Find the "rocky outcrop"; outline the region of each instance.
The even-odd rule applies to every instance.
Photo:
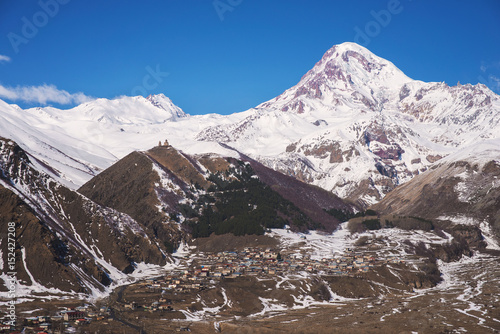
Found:
[[[442,157],[441,155],[427,155],[426,158],[427,161],[431,163],[433,163],[443,158]]]
[[[343,148],[340,142],[335,140],[325,140],[321,142],[312,143],[308,144],[304,144],[300,142],[293,143],[288,145],[286,149],[286,153],[299,153],[303,154],[307,157],[313,157],[317,159],[328,159],[329,163],[333,164],[336,163],[348,162],[355,156],[359,156],[360,154],[354,146],[355,145],[351,145],[347,148]]]

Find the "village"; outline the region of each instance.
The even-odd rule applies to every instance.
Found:
[[[92,305],[85,304],[74,308],[66,308],[51,316],[45,315],[31,316],[22,319],[18,317],[18,323],[15,327],[8,324],[2,324],[0,327],[0,333],[8,333],[12,334],[17,333],[29,334],[30,333],[43,334],[76,333],[79,326],[92,323],[90,321],[102,321],[109,318],[111,310],[107,307],[102,307],[99,309]]]
[[[229,278],[236,278],[242,276],[254,276],[261,277],[296,273],[304,271],[316,274],[326,275],[353,276],[363,272],[367,272],[377,264],[384,261],[378,261],[372,256],[355,253],[349,248],[342,256],[313,260],[310,256],[286,255],[279,251],[268,248],[264,250],[257,248],[246,248],[242,251],[227,251],[215,253],[203,254],[203,259],[197,258],[189,269],[175,272],[161,278],[150,279],[142,284],[154,291],[165,290],[172,290],[179,292],[194,289],[204,289],[214,284],[219,280]]]
[[[136,290],[155,297],[153,302],[141,303],[137,301],[120,300],[113,306],[103,306],[99,308],[91,305],[85,305],[61,311],[51,316],[33,316],[20,320],[15,328],[8,325],[1,325],[0,332],[10,333],[14,330],[25,333],[35,333],[42,334],[79,332],[79,328],[87,326],[91,323],[103,323],[115,320],[114,309],[123,312],[138,311],[157,312],[161,313],[174,311],[177,307],[171,300],[161,297],[165,293],[183,293],[194,292],[209,289],[217,285],[223,279],[234,279],[244,276],[253,276],[261,278],[305,272],[312,274],[344,276],[358,276],[369,271],[373,267],[396,259],[377,260],[374,256],[357,253],[348,248],[344,254],[339,254],[330,258],[314,259],[307,255],[295,254],[288,251],[281,251],[269,248],[264,249],[248,247],[240,251],[228,251],[212,253],[204,253],[199,256],[195,257],[187,269],[170,272],[164,276],[148,279],[134,284]]]

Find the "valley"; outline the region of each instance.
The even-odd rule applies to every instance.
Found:
[[[463,255],[456,261],[446,262],[440,259],[436,261],[440,275],[437,281],[422,268],[430,264],[427,259],[414,253],[408,241],[423,242],[429,249],[452,242],[453,238],[450,234],[438,235],[432,231],[406,231],[390,228],[351,234],[345,223],[332,234],[314,232],[306,233],[295,233],[285,229],[274,229],[263,236],[228,237],[216,236],[195,240],[189,245],[183,245],[174,255],[174,263],[167,268],[159,268],[147,278],[116,288],[108,297],[91,300],[93,306],[85,308],[87,323],[66,322],[66,326],[82,333],[96,331],[107,333],[135,332],[160,333],[189,328],[193,331],[204,333],[241,331],[251,333],[283,332],[304,333],[329,333],[337,331],[379,333],[397,328],[404,332],[471,333],[495,332],[500,329],[499,299],[500,252],[492,250],[475,251],[469,256]],[[17,308],[32,318],[37,315],[51,315],[46,303],[52,304],[52,317],[71,301],[41,300],[19,304]],[[222,251],[224,243],[240,245],[237,249]],[[73,307],[84,305],[74,300]],[[212,253],[214,239],[218,248]],[[367,260],[363,265],[360,259]]]
[[[1,332],[20,331],[27,333],[159,333],[185,331],[204,333],[499,333],[500,320],[500,97],[482,84],[449,86],[443,82],[424,82],[411,79],[389,61],[354,43],[334,45],[296,84],[279,95],[248,110],[228,115],[188,115],[163,94],[90,100],[66,111],[52,107],[23,108],[0,100],[0,306]]]

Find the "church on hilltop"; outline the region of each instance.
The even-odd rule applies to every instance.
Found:
[[[166,138],[164,142],[162,145],[161,141],[159,141],[158,146],[168,147],[171,145],[169,144],[167,139]]]

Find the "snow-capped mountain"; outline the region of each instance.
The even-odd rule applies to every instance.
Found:
[[[442,157],[482,140],[497,137],[500,129],[500,98],[483,85],[459,85],[451,87],[443,83],[426,83],[410,79],[391,63],[374,55],[366,49],[353,43],[344,43],[330,49],[316,65],[294,86],[279,96],[256,107],[253,114],[234,124],[209,127],[198,135],[198,140],[221,141],[251,154],[270,167],[332,191],[342,197],[368,204],[376,202],[397,185],[405,182],[425,170]]]
[[[477,247],[484,247],[483,234],[490,249],[498,250],[497,237],[499,233],[498,204],[500,165],[500,97],[482,85],[459,85],[451,87],[443,83],[427,83],[410,79],[391,63],[352,42],[333,47],[296,85],[275,98],[247,111],[225,116],[214,114],[192,116],[186,114],[164,95],[95,100],[65,111],[50,107],[25,109],[0,101],[0,224],[15,223],[18,230],[24,231],[18,242],[20,277],[26,290],[65,295],[73,290],[97,296],[130,279],[154,274],[158,268],[172,268],[176,265],[169,254],[185,241],[215,233],[257,234],[267,228],[288,225],[293,232],[314,229],[332,232],[349,216],[370,206],[386,217],[409,216],[441,222],[441,227],[467,222],[470,226],[452,237],[477,240]],[[59,276],[57,280],[51,278],[55,271]]]
[[[133,150],[150,148],[161,139],[165,139],[165,135],[160,135],[162,125],[184,119],[188,117],[181,109],[173,104],[170,99],[161,94],[147,97],[121,97],[113,100],[101,99],[86,103],[68,110],[62,110],[50,107],[29,109],[23,110],[17,106],[0,101],[0,134],[19,143],[36,161],[43,168],[58,180],[74,190],[104,169]]]
[[[262,107],[302,113],[325,109],[335,112],[339,106],[346,105],[353,109],[368,109],[374,111],[382,111],[387,103],[393,102],[398,95],[401,86],[412,81],[392,63],[373,54],[366,49],[354,43],[343,43],[328,50],[317,64],[303,76],[299,83],[274,99],[259,105]]]
[[[134,150],[145,150],[167,139],[174,146],[189,154],[213,152],[234,157],[233,148],[276,170],[331,191],[343,198],[347,198],[366,206],[378,201],[394,188],[426,170],[444,156],[457,152],[476,142],[498,137],[500,126],[500,97],[483,85],[459,85],[451,87],[443,83],[427,83],[410,79],[392,63],[375,55],[363,47],[353,43],[343,43],[328,50],[319,62],[294,86],[275,98],[247,111],[225,116],[214,114],[195,116],[187,115],[163,95],[144,97],[123,97],[112,100],[99,99],[65,111],[49,107],[23,110],[16,106],[0,102],[0,134],[14,140],[33,156],[39,165],[69,187],[75,189],[122,157]]]

